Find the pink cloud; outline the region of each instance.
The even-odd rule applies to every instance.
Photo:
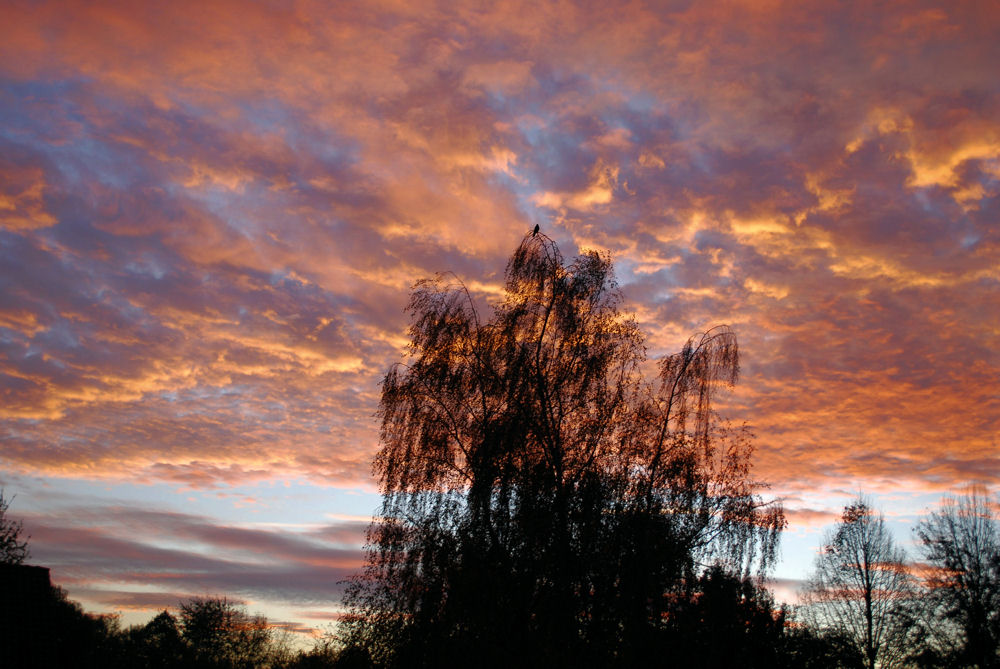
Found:
[[[485,308],[496,296],[506,257],[536,222],[570,255],[584,246],[612,251],[627,300],[656,354],[675,352],[689,335],[721,322],[734,325],[743,350],[743,378],[721,408],[730,418],[752,422],[758,436],[756,476],[802,495],[835,482],[933,491],[1000,477],[996,450],[1000,256],[1000,97],[995,82],[999,12],[980,3],[867,5],[775,2],[586,8],[551,4],[490,7],[303,3],[290,10],[233,3],[169,3],[153,11],[138,3],[14,3],[0,37],[0,467],[14,475],[76,480],[166,482],[181,489],[223,489],[252,481],[304,479],[345,488],[369,487],[380,376],[404,351],[407,291],[415,280],[449,269],[465,280]],[[169,592],[247,586],[258,574],[229,578],[217,560],[42,518],[48,557],[69,569],[82,554],[108,572],[179,583]],[[355,529],[329,528],[316,535],[248,534],[164,516],[153,524],[227,551],[262,546],[295,562],[291,583],[345,570],[346,554],[309,551]],[[203,569],[204,578],[186,580],[178,565]],[[802,522],[820,522],[803,503]]]

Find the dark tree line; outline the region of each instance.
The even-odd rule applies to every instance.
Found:
[[[121,628],[117,616],[88,614],[60,588],[49,585],[46,577],[41,588],[35,588],[30,601],[9,599],[9,591],[0,592],[0,601],[6,608],[0,618],[0,665],[6,669],[61,667],[113,669],[302,669],[334,666],[336,655],[328,639],[309,651],[293,651],[288,634],[270,624],[264,616],[247,613],[244,607],[222,597],[194,598],[180,603],[177,615],[164,610],[145,624]],[[45,570],[38,567],[23,567],[30,570]],[[8,575],[0,567],[0,577]]]

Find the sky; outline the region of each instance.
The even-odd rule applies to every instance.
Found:
[[[409,290],[416,280],[453,270],[484,302],[499,295],[506,259],[536,223],[571,257],[583,248],[610,252],[626,302],[646,336],[650,358],[678,351],[688,337],[720,323],[734,327],[742,350],[742,379],[718,406],[726,418],[750,423],[756,435],[755,476],[783,501],[789,521],[775,587],[787,599],[807,570],[824,531],[859,490],[872,495],[905,546],[914,522],[944,494],[972,483],[1000,486],[1000,6],[990,2],[509,2],[6,2],[0,35],[0,482],[31,539],[32,562],[50,567],[53,580],[90,611],[121,612],[125,623],[142,621],[192,595],[223,594],[298,632],[319,632],[336,617],[343,579],[359,568],[364,530],[380,499],[369,463],[378,446],[377,409],[380,379],[405,349]]]

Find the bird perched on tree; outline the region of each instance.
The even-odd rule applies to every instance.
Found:
[[[539,224],[536,224],[534,227],[532,234],[533,237],[536,236],[539,231]]]

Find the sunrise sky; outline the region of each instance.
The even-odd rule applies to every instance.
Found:
[[[497,294],[508,254],[537,222],[569,258],[583,247],[609,251],[653,357],[677,350],[690,335],[722,322],[735,327],[743,354],[742,380],[720,407],[728,418],[751,423],[757,436],[756,475],[785,501],[790,523],[776,576],[779,592],[790,596],[825,528],[858,490],[873,494],[905,544],[914,519],[943,494],[973,482],[1000,485],[1000,6],[991,2],[693,2],[628,3],[20,2],[5,0],[0,14],[0,481],[31,538],[32,562],[51,567],[53,580],[92,611],[124,611],[126,622],[143,621],[188,595],[225,594],[297,630],[319,630],[337,614],[341,580],[359,566],[364,527],[380,501],[370,474],[380,377],[404,351],[409,287],[418,279],[451,269],[485,300]]]

